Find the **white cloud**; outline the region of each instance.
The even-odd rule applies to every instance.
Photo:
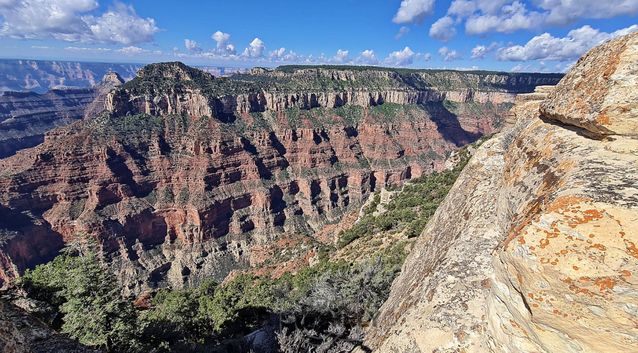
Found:
[[[482,15],[474,15],[468,18],[465,24],[466,33],[471,34],[482,34],[492,32],[510,33],[519,30],[537,28],[542,25],[544,18],[542,14],[538,12],[531,12],[527,10],[524,4],[518,1],[514,1],[513,3],[505,5],[495,13],[490,13]]]
[[[155,33],[159,31],[153,19],[139,17],[132,6],[128,6],[118,2],[106,12],[99,16],[87,14],[98,9],[98,2],[94,0],[29,0],[15,1],[1,0],[0,5],[0,17],[4,20],[0,25],[0,36],[21,39],[54,39],[73,42],[102,43],[108,43],[130,45],[152,41]]]
[[[332,59],[333,62],[338,63],[345,63],[349,61],[349,51],[347,50],[338,49],[335,55]]]
[[[521,30],[534,30],[548,26],[568,24],[582,19],[595,18],[610,18],[622,15],[633,15],[638,13],[638,0],[609,0],[605,1],[595,0],[535,0],[528,2],[521,0],[454,0],[449,6],[446,16],[442,17],[433,24],[430,30],[431,37],[446,40],[451,37],[446,30],[454,24],[465,23],[465,32],[471,35],[481,35],[492,32],[509,33]]]
[[[474,59],[483,59],[487,54],[495,49],[498,45],[498,44],[493,42],[488,46],[482,45],[478,45],[474,47],[471,51],[471,57]]]
[[[514,61],[543,60],[564,61],[575,60],[593,47],[609,39],[632,32],[638,31],[638,25],[634,25],[611,33],[603,32],[586,25],[568,32],[566,37],[559,38],[555,37],[548,33],[544,33],[534,37],[524,45],[516,45],[500,49],[498,55],[499,60]]]
[[[230,34],[222,32],[223,31],[217,31],[211,35],[211,37],[216,43],[218,49],[223,48],[225,48],[227,44],[230,39]]]
[[[109,48],[93,47],[84,47],[68,46],[70,47],[66,47],[63,49],[68,51],[85,52],[108,52],[113,50]]]
[[[444,61],[452,61],[461,58],[461,54],[456,51],[457,50],[452,50],[444,46],[445,47],[441,47],[438,51],[439,55],[443,58]]]
[[[231,36],[230,34],[223,32],[218,30],[210,36],[216,43],[216,47],[215,54],[222,56],[228,56],[236,54],[236,49],[233,44],[229,43]]]
[[[405,26],[401,26],[397,34],[395,35],[395,39],[397,39],[397,40],[401,38],[410,32],[410,28]]]
[[[391,52],[388,56],[384,61],[385,64],[392,66],[407,66],[411,65],[414,61],[416,55],[410,48],[406,46],[403,50]]]
[[[272,61],[277,62],[298,62],[303,60],[303,57],[293,51],[292,51],[282,47],[278,49],[271,51],[268,56]]]
[[[575,1],[553,0],[537,0],[538,6],[548,11],[547,18],[547,23],[552,24],[567,24],[583,18],[610,18],[621,15],[630,15],[638,13],[638,0],[581,0]]]
[[[116,50],[119,52],[128,55],[132,55],[144,53],[149,51],[142,48],[134,46],[129,46]]]
[[[446,16],[439,19],[431,25],[429,32],[430,37],[444,41],[448,41],[450,39],[455,36],[456,32],[454,20],[450,16]]]
[[[189,52],[197,53],[202,51],[201,47],[199,45],[196,41],[189,39],[185,39],[184,42],[184,44],[186,48]]]
[[[379,62],[374,51],[372,50],[364,50],[363,53],[362,51],[356,61],[358,63],[368,65],[375,65],[379,63]]]
[[[249,45],[243,52],[243,56],[251,58],[258,58],[262,57],[265,49],[265,45],[263,41],[262,40],[258,38],[254,38]]]
[[[400,7],[394,17],[392,22],[400,24],[403,23],[421,22],[424,18],[426,16],[432,13],[434,6],[434,0],[402,0]]]

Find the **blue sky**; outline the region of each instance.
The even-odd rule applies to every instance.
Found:
[[[244,67],[290,64],[352,64],[431,68],[482,69],[512,71],[563,71],[592,46],[618,35],[637,30],[638,0],[402,0],[378,0],[266,1],[244,0],[222,1],[185,1],[37,0],[0,0],[0,56],[7,58],[20,58],[122,62],[148,62],[178,60],[197,65]]]

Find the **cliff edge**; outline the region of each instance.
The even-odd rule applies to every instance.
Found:
[[[367,344],[376,352],[634,352],[638,349],[638,156],[636,97],[638,34],[632,34],[602,44],[583,57],[553,91],[541,88],[534,94],[519,96],[513,110],[514,124],[483,145],[474,156],[420,237],[393,286],[391,294],[368,333]]]

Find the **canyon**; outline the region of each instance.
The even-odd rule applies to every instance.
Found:
[[[91,88],[73,89],[59,89],[40,94],[33,92],[16,92],[10,91],[0,94],[0,159],[13,155],[19,150],[35,146],[43,142],[45,133],[57,127],[64,126],[88,116],[101,112],[107,94],[113,88],[125,82],[117,73],[111,72],[104,75],[100,83]]]
[[[52,259],[64,245],[86,235],[95,239],[126,292],[136,294],[150,288],[165,287],[179,288],[198,284],[204,278],[224,279],[231,270],[250,267],[254,261],[252,250],[289,234],[301,235],[316,243],[312,235],[337,222],[347,213],[358,210],[374,191],[401,184],[406,180],[444,169],[447,157],[459,147],[499,130],[517,94],[532,92],[537,85],[555,84],[563,75],[338,67],[283,67],[274,70],[258,69],[223,79],[178,63],[150,64],[139,71],[137,77],[109,91],[93,104],[88,118],[46,133],[42,144],[0,161],[0,280],[6,287],[26,269]]]
[[[636,138],[637,108],[635,84],[638,77],[638,33],[605,42],[582,57],[556,87],[538,87],[535,93],[519,95],[508,119],[508,127],[480,147],[468,164],[416,243],[392,287],[391,293],[368,331],[367,345],[376,352],[634,352],[638,346],[637,314],[638,228],[638,142]]]

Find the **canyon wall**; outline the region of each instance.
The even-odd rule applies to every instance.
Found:
[[[635,96],[635,83],[638,78],[638,34],[633,34],[604,43],[582,58],[555,89],[541,88],[535,94],[520,95],[509,119],[509,127],[481,146],[469,163],[415,245],[378,316],[368,333],[367,344],[377,352],[635,352],[638,346],[638,284],[636,275],[638,271],[638,142],[635,138],[638,101]]]
[[[303,89],[291,95],[312,99],[313,93],[304,93],[305,85],[313,87],[319,83],[288,78],[268,78],[275,73],[240,75],[236,78],[217,78],[178,63],[152,64],[140,71],[140,76],[105,95],[94,111],[103,103],[108,112],[47,133],[42,144],[0,161],[0,280],[8,284],[27,268],[52,259],[63,245],[87,234],[98,242],[126,290],[135,294],[149,287],[165,286],[180,287],[211,277],[222,280],[231,270],[250,266],[251,252],[255,245],[271,243],[283,234],[312,235],[326,225],[338,222],[345,213],[358,209],[373,191],[444,168],[446,156],[459,147],[498,130],[511,104],[501,98],[514,95],[505,89],[470,85],[462,92],[474,92],[456,102],[440,101],[445,93],[430,93],[438,98],[421,104],[410,101],[382,102],[326,106],[311,103],[311,109],[277,108],[268,92],[291,88]],[[393,88],[409,95],[416,91],[393,81]],[[561,76],[540,75],[539,83],[554,80]],[[332,80],[324,92],[338,92]],[[241,97],[247,97],[246,109],[238,108]],[[342,98],[351,91],[351,85],[340,90]],[[371,87],[376,81],[356,82]],[[385,86],[374,92],[390,92]]]
[[[19,92],[4,92],[0,97],[0,158],[5,158],[22,149],[32,147],[43,142],[45,133],[57,127],[67,125],[84,117],[87,113],[88,106],[88,116],[93,116],[102,111],[107,93],[113,88],[123,83],[123,79],[118,74],[109,73],[104,76],[101,83],[92,88],[76,89],[52,90],[44,94]]]

